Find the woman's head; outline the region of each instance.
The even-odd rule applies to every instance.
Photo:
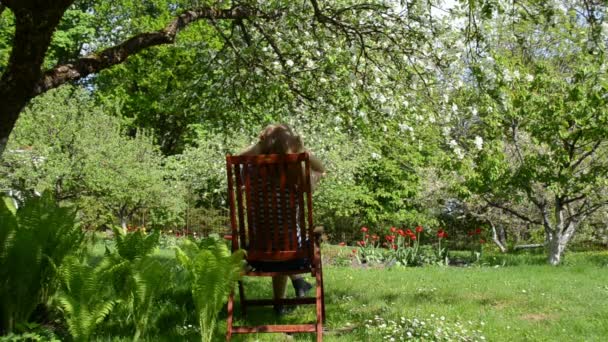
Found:
[[[260,141],[259,144],[261,154],[277,154],[298,153],[304,150],[301,138],[288,126],[284,124],[271,124],[262,130],[259,137]]]

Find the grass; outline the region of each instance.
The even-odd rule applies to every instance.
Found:
[[[382,338],[376,330],[366,327],[366,322],[375,317],[398,321],[402,317],[419,320],[443,316],[448,323],[460,323],[469,329],[478,330],[489,341],[604,341],[608,335],[608,287],[608,252],[580,252],[569,254],[563,266],[553,267],[544,264],[544,255],[525,253],[505,256],[485,255],[482,263],[508,266],[393,268],[358,268],[328,265],[325,269],[327,324],[326,341],[376,341]],[[247,319],[238,319],[236,323],[246,325],[274,322],[290,323],[314,321],[314,306],[303,306],[284,318],[275,318],[270,307],[251,309]],[[278,334],[254,334],[234,337],[234,341],[250,341],[313,340],[313,335],[301,334],[290,336]],[[269,280],[248,278],[245,283],[248,297],[271,296]],[[218,342],[225,331],[225,321],[221,321]],[[335,248],[326,254],[335,254]],[[219,319],[225,318],[225,312]]]
[[[467,267],[450,267],[434,266],[410,268],[361,267],[354,263],[350,254],[351,248],[325,245],[324,252],[327,321],[325,341],[380,341],[388,335],[399,339],[399,334],[373,327],[381,323],[399,322],[403,319],[426,320],[427,326],[442,322],[444,328],[456,329],[459,324],[470,332],[476,331],[488,341],[604,341],[608,335],[608,284],[608,251],[569,252],[560,267],[546,266],[546,256],[540,251],[505,255],[486,251],[479,264],[471,264],[471,253],[464,251],[451,253],[451,257],[472,265]],[[314,321],[314,306],[301,306],[292,314],[276,318],[271,307],[249,308],[247,318],[241,317],[237,297],[235,325],[250,325],[280,323],[305,323]],[[314,334],[251,334],[234,336],[233,341],[314,341]],[[245,278],[247,298],[268,298],[272,296],[270,278]],[[216,335],[216,341],[225,341],[226,315],[225,309],[220,313]],[[101,258],[105,248],[104,243],[97,243],[89,251],[92,258]],[[172,258],[174,251],[169,248],[161,248],[156,255],[164,259]],[[170,340],[159,335],[155,340]],[[290,285],[290,296],[295,295]]]

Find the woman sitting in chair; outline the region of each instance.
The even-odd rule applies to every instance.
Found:
[[[282,124],[272,124],[263,129],[259,136],[259,141],[239,154],[242,155],[279,154],[284,154],[308,152],[304,147],[301,139],[289,126]],[[319,159],[309,153],[309,159],[311,171],[311,189],[325,174],[325,170]],[[304,297],[309,290],[312,289],[312,285],[303,279],[302,275],[291,275],[290,277],[297,297]],[[287,276],[275,276],[273,279],[273,290],[275,298],[285,298],[286,292]],[[282,307],[274,307],[278,314],[283,314],[287,312],[286,308]],[[297,230],[298,241],[300,239],[300,228],[298,225]]]

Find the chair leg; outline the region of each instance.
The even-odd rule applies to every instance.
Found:
[[[227,307],[227,311],[228,315],[227,320],[227,325],[226,340],[230,342],[232,335],[233,318],[234,300],[234,291],[232,290],[229,296]]]
[[[244,290],[243,281],[238,281],[239,291],[239,295],[242,315],[243,317],[246,316],[246,308],[247,310],[245,294]]]
[[[322,342],[323,338],[323,319],[324,321],[323,312],[323,298],[322,300],[323,293],[322,286],[323,288],[322,275],[317,269],[316,276],[316,328],[317,342]]]
[[[324,289],[323,276],[322,267],[319,267],[319,271],[321,275],[320,277],[321,279],[321,295],[322,315],[322,321],[324,325],[326,322],[325,302]]]

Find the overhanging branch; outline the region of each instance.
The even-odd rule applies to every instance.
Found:
[[[106,49],[100,52],[83,57],[72,63],[58,65],[44,73],[34,89],[34,96],[71,81],[75,81],[123,62],[130,56],[150,47],[165,44],[172,44],[175,40],[177,33],[192,23],[203,19],[222,20],[220,19],[239,20],[252,17],[267,18],[274,17],[247,6],[237,6],[229,9],[220,9],[209,7],[205,7],[187,10],[170,22],[165,28],[155,32],[148,32],[139,34],[118,45]]]

